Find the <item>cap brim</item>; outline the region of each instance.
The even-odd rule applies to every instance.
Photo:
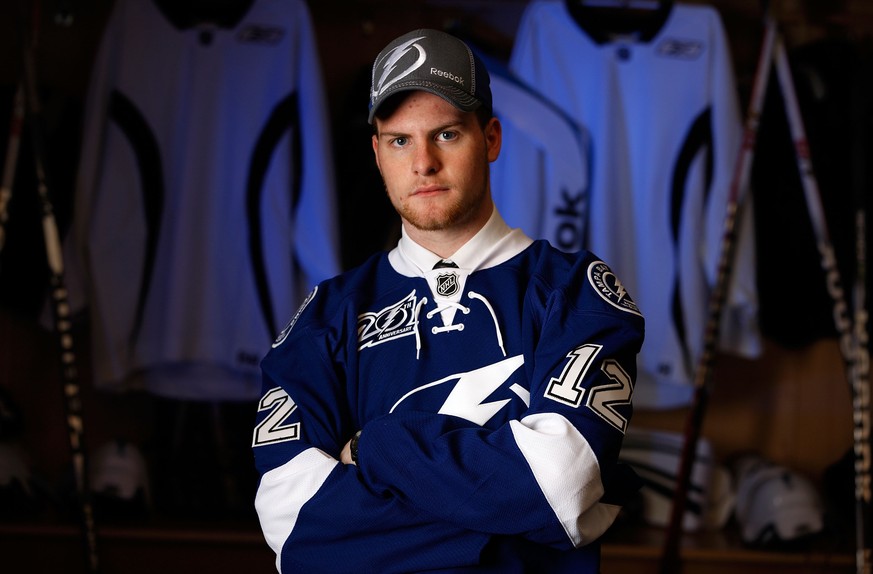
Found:
[[[388,91],[380,95],[378,99],[369,110],[368,119],[368,123],[373,124],[376,115],[385,102],[392,99],[399,94],[406,93],[413,91],[424,91],[438,96],[462,111],[469,112],[475,111],[482,105],[481,101],[473,97],[469,94],[461,90],[457,90],[441,85],[417,82],[406,85],[401,84],[394,86]]]

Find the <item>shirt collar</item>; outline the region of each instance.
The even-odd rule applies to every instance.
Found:
[[[486,224],[466,243],[447,259],[453,261],[460,268],[473,271],[497,265],[513,257],[529,246],[533,241],[520,230],[509,227],[495,208]],[[422,276],[434,266],[442,258],[411,239],[404,228],[397,246],[389,254],[389,261],[398,273],[408,276]]]

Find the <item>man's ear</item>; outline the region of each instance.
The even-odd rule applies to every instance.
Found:
[[[378,144],[378,133],[372,135],[371,141],[377,167],[381,174],[381,167],[379,159]]]
[[[491,117],[485,126],[484,131],[488,161],[493,162],[498,158],[502,143],[502,126],[496,117]]]

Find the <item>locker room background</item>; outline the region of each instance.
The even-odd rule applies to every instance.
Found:
[[[768,338],[760,361],[721,357],[704,433],[724,455],[753,447],[820,480],[822,471],[850,445],[851,422],[848,395],[823,290],[810,286],[819,271],[814,251],[797,247],[809,234],[794,224],[804,212],[797,185],[786,181],[793,170],[790,150],[767,161],[772,168],[758,166],[758,176],[781,197],[758,205],[756,230],[768,249],[758,270],[760,294],[769,305],[762,308],[761,320]],[[331,117],[343,265],[350,266],[391,243],[397,228],[371,159],[368,127],[363,123],[369,67],[373,55],[392,37],[418,26],[448,28],[474,37],[492,56],[505,60],[511,51],[513,36],[526,2],[489,0],[351,1],[331,0],[310,3]],[[0,386],[21,409],[21,426],[15,437],[35,471],[53,485],[63,482],[68,466],[54,339],[37,324],[45,296],[44,256],[26,137],[0,264]],[[228,472],[236,483],[229,491],[216,481],[203,492],[204,500],[163,510],[163,518],[215,521],[253,519],[244,498],[253,476],[244,472],[249,419],[245,406],[192,401],[181,405],[141,393],[114,395],[88,388],[89,324],[82,320],[75,329],[85,391],[86,437],[91,448],[118,437],[143,446],[152,472],[161,475],[161,447],[174,441],[172,422],[204,431],[186,435],[203,449],[204,460],[190,462],[191,480]],[[829,73],[837,96],[819,100],[808,126],[812,148],[844,270],[851,267],[846,246],[851,244],[851,225],[846,223],[844,198],[836,189],[846,185],[845,158],[852,150],[841,135],[845,120],[840,63],[846,46],[841,39],[861,40],[873,31],[873,6],[860,0],[848,1],[838,8],[833,2],[788,0],[772,3],[795,62]],[[53,200],[62,229],[70,223],[83,108],[91,63],[113,2],[43,1],[37,62],[46,122]],[[729,39],[743,113],[760,42],[759,4],[750,0],[703,1],[719,10]],[[13,2],[3,5],[0,118],[0,149],[4,149],[12,93],[19,74]],[[681,431],[683,410],[637,412],[635,424]],[[225,430],[238,429],[245,440],[228,445],[224,460],[216,452],[214,425],[219,420]],[[68,12],[73,18],[68,24],[56,17]],[[762,126],[762,139],[772,136]]]

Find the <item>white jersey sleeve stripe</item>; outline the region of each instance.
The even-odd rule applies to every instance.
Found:
[[[281,558],[283,545],[293,530],[302,507],[307,501],[313,497],[339,462],[319,449],[311,448],[302,452],[286,463],[264,474],[260,482],[255,499],[255,505],[266,542],[277,554],[277,568],[281,573]]]
[[[542,491],[575,547],[586,544],[601,534],[612,522],[614,515],[607,520],[597,521],[597,516],[603,516],[602,512],[594,511],[594,506],[604,494],[597,457],[585,437],[563,416],[552,413],[529,415],[518,421],[509,421],[517,445],[528,463]],[[592,518],[596,519],[583,527],[583,518],[586,523]]]

